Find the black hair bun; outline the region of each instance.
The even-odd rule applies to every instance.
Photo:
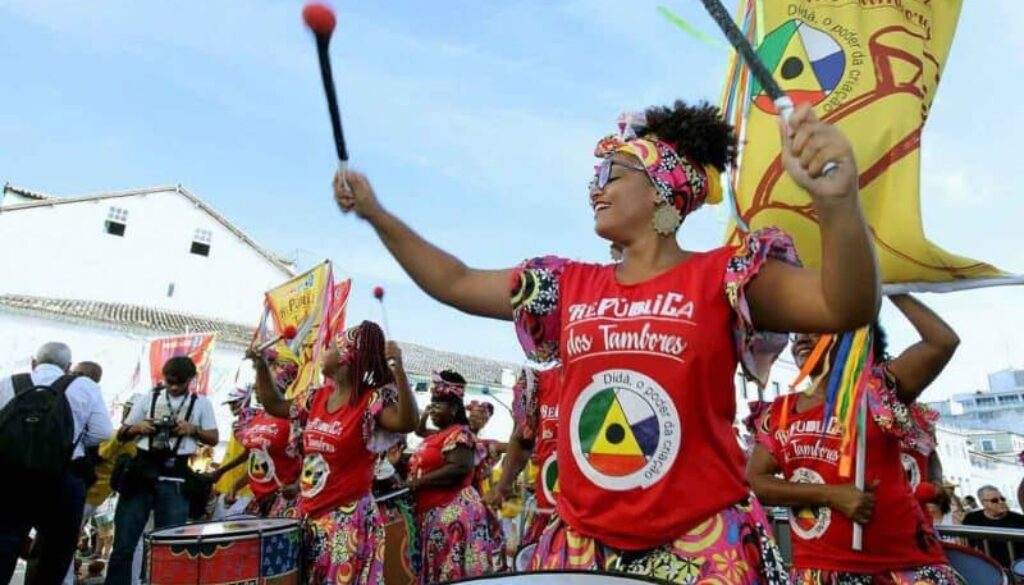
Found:
[[[718,108],[705,101],[692,106],[678,99],[672,107],[660,106],[651,107],[645,111],[647,130],[657,135],[659,139],[672,145],[680,155],[684,155],[702,165],[712,165],[722,172],[728,166],[735,165],[737,154],[737,143],[732,126],[723,119]]]

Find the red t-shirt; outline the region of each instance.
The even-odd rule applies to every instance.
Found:
[[[851,549],[853,521],[837,510],[826,507],[793,509],[790,514],[793,549],[793,563],[796,568],[861,573],[868,573],[947,562],[940,543],[913,496],[900,457],[900,439],[880,429],[873,416],[868,416],[866,483],[879,480],[873,519],[863,527],[863,550],[858,552]],[[831,484],[850,483],[852,478],[840,479],[838,470],[841,434],[840,422],[833,417],[826,432],[822,430],[824,404],[799,413],[795,412],[796,394],[778,398],[773,404],[766,427],[767,432],[759,434],[758,441],[770,451],[787,479],[794,482]],[[790,409],[785,429],[779,429],[780,415],[784,408]]]
[[[239,434],[242,443],[249,455],[247,470],[250,489],[257,498],[274,493],[280,486],[294,483],[299,475],[302,465],[298,450],[290,447],[290,420],[272,416],[263,411],[256,415]]]
[[[534,435],[533,457],[538,469],[535,492],[538,507],[542,509],[554,510],[560,487],[558,476],[557,453],[557,431],[559,424],[559,412],[558,408],[560,372],[558,369],[539,371],[537,383],[537,429]]]
[[[335,413],[327,412],[327,401],[332,391],[330,384],[316,391],[310,403],[302,436],[305,457],[303,463],[300,485],[301,491],[300,508],[303,515],[316,518],[341,506],[356,501],[371,491],[376,455],[367,448],[367,439],[365,435],[365,419],[374,391],[366,391],[354,404],[346,402]]]
[[[576,531],[619,549],[643,550],[669,543],[749,495],[744,473],[745,456],[734,437],[735,401],[734,378],[739,361],[747,373],[765,382],[770,365],[786,345],[785,335],[761,333],[752,329],[745,294],[746,286],[770,258],[799,265],[790,239],[775,229],[752,234],[741,248],[726,247],[690,255],[685,261],[644,282],[624,286],[616,280],[615,265],[583,264],[553,257],[531,260],[513,273],[512,302],[519,337],[531,360],[561,362],[562,371],[557,430],[558,475],[561,489],[556,505],[559,516]]]
[[[475,438],[468,426],[454,424],[424,439],[410,460],[410,478],[418,478],[442,467],[447,464],[445,454],[458,447],[468,448],[472,452],[475,448]],[[422,514],[431,509],[448,504],[452,500],[465,488],[471,486],[475,475],[474,470],[470,470],[462,481],[452,486],[444,487],[424,487],[416,490],[415,494],[418,513]]]

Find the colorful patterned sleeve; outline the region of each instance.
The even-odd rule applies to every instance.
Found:
[[[514,270],[510,284],[510,295],[517,335],[520,343],[529,359],[539,363],[548,363],[557,359],[559,354],[560,316],[559,279],[565,267],[570,262],[566,259],[553,256],[546,256],[527,260]]]
[[[782,446],[777,440],[772,427],[772,413],[776,403],[761,403],[765,405],[760,412],[752,413],[753,418],[750,431],[754,434],[756,443],[761,445],[766,448],[775,460],[780,463],[782,462]]]
[[[469,449],[475,453],[475,448],[476,442],[473,434],[466,425],[461,425],[458,429],[450,433],[445,439],[442,445],[441,450],[442,454],[447,453],[457,448],[462,447]]]
[[[735,314],[733,329],[734,341],[741,366],[746,376],[762,386],[767,385],[770,368],[789,342],[787,333],[770,332],[756,329],[752,321],[745,288],[757,275],[770,258],[796,266],[802,266],[791,237],[777,228],[768,228],[749,234],[727,265],[725,277],[725,290],[727,298]]]
[[[867,389],[867,396],[869,411],[882,431],[899,439],[904,449],[920,451],[923,455],[929,455],[936,447],[935,426],[939,414],[925,406],[916,404],[907,405],[898,398],[898,382],[888,369],[887,363],[875,364]]]
[[[537,372],[529,368],[523,368],[519,374],[513,389],[512,411],[515,428],[519,429],[522,439],[533,440],[536,435],[539,418],[539,411],[537,377]]]
[[[398,403],[398,390],[396,384],[389,384],[373,390],[363,420],[363,436],[367,449],[374,453],[382,453],[397,443],[402,438],[404,434],[388,431],[380,426],[378,418],[381,412],[387,407]]]

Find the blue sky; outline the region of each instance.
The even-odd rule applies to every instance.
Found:
[[[369,291],[377,283],[387,287],[389,320],[395,337],[451,350],[513,360],[521,358],[510,325],[465,316],[435,303],[417,290],[388,256],[368,226],[336,211],[329,188],[335,160],[312,40],[298,19],[302,2],[221,0],[217,2],[6,0],[0,1],[0,136],[0,180],[46,192],[70,194],[181,182],[267,246],[308,266],[327,256],[355,282],[349,318],[380,318]],[[593,234],[586,196],[594,139],[610,131],[618,112],[682,98],[718,100],[727,54],[678,32],[655,12],[656,2],[598,0],[334,2],[340,20],[331,49],[352,164],[369,174],[383,203],[433,241],[479,267],[509,266],[528,256],[549,253],[596,261],[606,259],[606,245]],[[924,137],[923,202],[927,235],[946,249],[1024,272],[1024,249],[1018,243],[1024,206],[1014,187],[1022,182],[1016,138],[1024,135],[1020,71],[1024,71],[1024,4],[1011,0],[967,1],[949,63]],[[934,398],[985,386],[985,373],[1011,365],[1024,366],[1024,289],[1008,288],[924,298],[956,327],[965,342],[953,363],[927,395]],[[725,227],[721,211],[707,208],[688,220],[680,237],[685,246],[701,250],[719,244]],[[709,34],[717,32],[696,1],[678,0],[666,4]],[[883,313],[896,349],[913,341],[910,327],[887,307]]]

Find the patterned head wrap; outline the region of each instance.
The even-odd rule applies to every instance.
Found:
[[[254,386],[250,385],[244,386],[237,387],[231,390],[223,403],[226,404],[243,401],[247,401],[253,392]]]
[[[360,327],[357,326],[346,329],[335,336],[334,342],[340,354],[340,364],[350,364],[354,362],[359,348],[359,333]]]
[[[713,165],[701,165],[675,150],[669,143],[662,141],[654,134],[647,131],[645,114],[641,112],[627,112],[619,115],[617,122],[618,131],[603,138],[598,142],[594,152],[595,156],[606,159],[619,152],[629,154],[637,158],[645,168],[648,176],[665,204],[676,210],[680,221],[706,202],[714,204],[722,201],[720,173]]]
[[[466,404],[466,410],[471,412],[476,411],[482,412],[488,419],[494,414],[494,405],[488,402],[474,400]]]
[[[462,400],[465,394],[465,385],[444,380],[437,371],[432,372],[432,384],[430,389],[432,398],[454,397]]]

